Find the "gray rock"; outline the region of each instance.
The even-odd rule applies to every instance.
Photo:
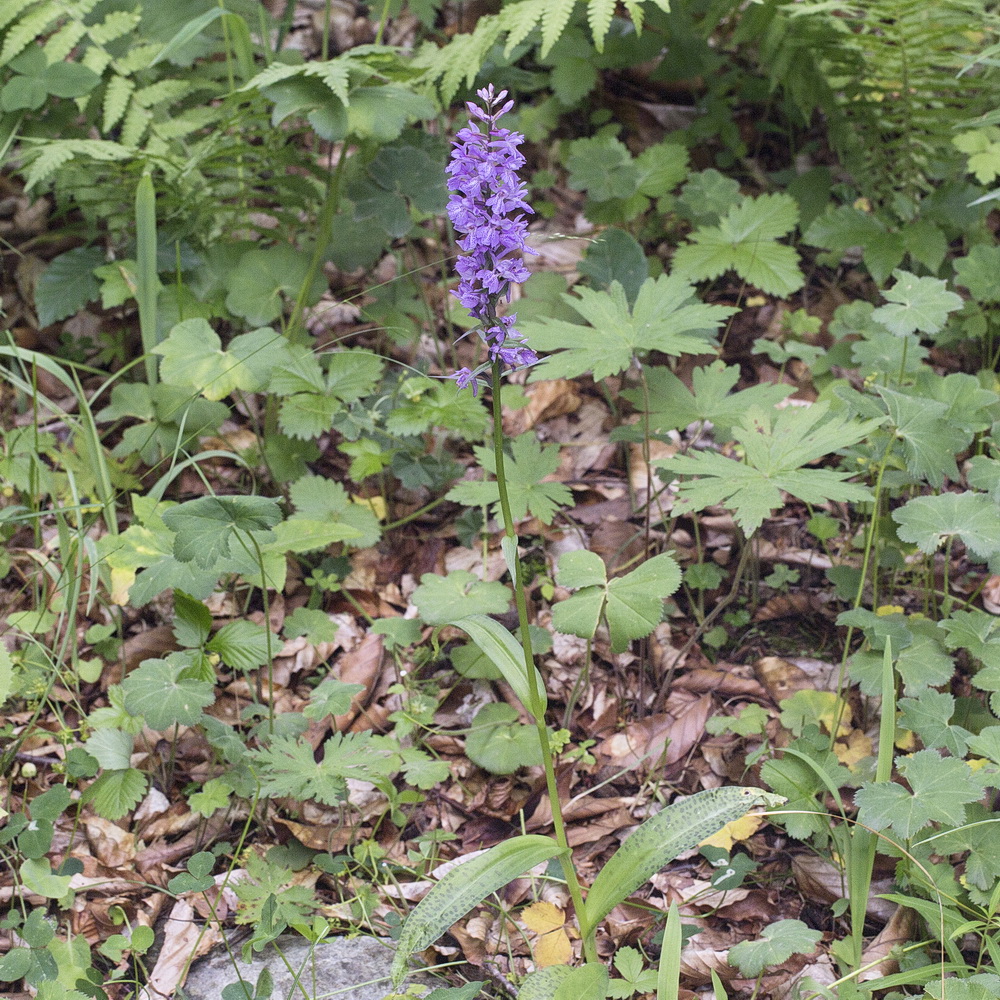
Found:
[[[336,991],[336,1000],[380,1000],[393,991],[388,978],[394,951],[378,939],[369,937],[332,937],[313,947],[299,935],[285,935],[278,939],[282,954],[299,978],[299,985],[273,945],[254,956],[252,962],[243,964],[239,945],[233,948],[241,976],[248,984],[252,995],[259,973],[267,966],[274,981],[272,1000],[317,1000]],[[183,995],[192,1000],[220,1000],[224,986],[237,981],[236,970],[225,949],[219,951],[194,964],[183,988]]]

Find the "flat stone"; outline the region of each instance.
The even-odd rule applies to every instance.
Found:
[[[336,1000],[381,1000],[392,991],[389,974],[394,952],[388,945],[373,937],[330,937],[314,947],[299,935],[285,935],[276,940],[285,959],[298,976],[304,994],[273,945],[254,955],[251,963],[243,963],[240,947],[232,949],[240,974],[252,993],[258,977],[265,967],[269,969],[274,983],[273,998],[296,997],[302,1000],[338,991]],[[238,979],[232,960],[223,948],[193,965],[181,994],[191,1000],[220,1000],[223,988]],[[411,983],[421,977],[411,977],[406,982]]]

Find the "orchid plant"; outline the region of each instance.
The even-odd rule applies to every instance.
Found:
[[[516,327],[516,314],[500,315],[501,304],[509,300],[511,287],[531,276],[523,261],[528,230],[526,186],[517,173],[526,161],[520,149],[524,136],[498,123],[513,107],[505,91],[495,92],[492,85],[476,92],[482,104],[467,103],[471,122],[457,133],[448,173],[452,185],[448,213],[459,237],[457,298],[479,324],[477,331],[487,347],[487,360],[473,369],[466,367],[447,377],[476,394],[485,386],[491,393],[496,478],[503,529],[501,546],[514,587],[520,642],[492,617],[474,614],[448,623],[463,629],[494,663],[533,718],[539,739],[554,836],[528,835],[512,838],[450,869],[409,915],[399,939],[392,975],[397,988],[405,976],[409,956],[429,946],[454,923],[494,891],[541,864],[558,858],[581,935],[584,963],[581,967],[555,966],[538,971],[540,996],[568,988],[580,1000],[604,1000],[609,976],[597,952],[596,931],[604,917],[677,854],[691,848],[752,809],[784,801],[755,789],[731,787],[710,789],[674,803],[640,825],[613,856],[584,896],[566,833],[554,767],[555,756],[545,721],[547,698],[543,680],[533,660],[523,571],[506,479],[501,395],[504,377],[540,360]],[[678,935],[670,934],[663,940],[680,944]]]

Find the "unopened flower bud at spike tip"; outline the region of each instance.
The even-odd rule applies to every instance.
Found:
[[[489,349],[489,358],[513,369],[536,363],[539,359],[513,325],[515,316],[497,317],[496,308],[501,299],[509,300],[511,285],[525,281],[531,275],[520,256],[532,250],[526,246],[527,226],[526,214],[532,211],[526,200],[526,186],[517,173],[526,161],[518,148],[525,139],[520,133],[498,126],[499,119],[513,108],[513,100],[503,103],[508,91],[494,92],[492,84],[476,92],[485,107],[469,102],[470,124],[457,133],[447,171],[450,181],[449,216],[459,236],[457,244],[464,253],[455,266],[461,280],[455,296],[483,326],[479,332]],[[469,386],[476,390],[478,375],[466,368],[452,376],[460,388]]]

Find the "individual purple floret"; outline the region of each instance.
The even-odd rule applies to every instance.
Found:
[[[502,297],[509,301],[511,284],[525,281],[530,275],[520,254],[533,251],[526,247],[527,223],[524,213],[532,212],[525,199],[526,186],[517,173],[526,161],[518,148],[525,138],[521,134],[498,126],[497,121],[513,107],[513,101],[504,102],[506,91],[495,94],[492,85],[476,92],[485,107],[469,102],[470,124],[458,132],[447,171],[450,178],[449,216],[460,238],[456,242],[464,253],[455,266],[461,280],[455,295],[475,319],[481,321],[480,335],[488,346],[490,359],[513,369],[536,363],[538,358],[514,326],[516,315],[497,317],[496,306]],[[464,369],[453,376],[461,389],[470,384],[475,392],[478,378],[488,365],[474,371]]]

